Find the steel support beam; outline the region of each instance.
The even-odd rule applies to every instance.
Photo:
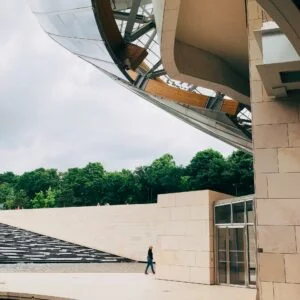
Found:
[[[116,20],[127,21],[128,21],[130,14],[129,12],[118,11],[114,11],[114,16]],[[150,20],[149,18],[145,18],[145,16],[138,14],[136,16],[135,23],[141,24],[145,24],[149,22]]]
[[[141,2],[141,0],[134,0],[132,4],[131,10],[128,18],[127,23],[125,30],[125,34],[124,39],[127,40],[127,38],[131,36],[134,26],[138,12]]]
[[[124,38],[126,42],[132,42],[136,40],[152,29],[156,26],[154,21],[152,20],[144,25],[134,32],[129,35],[127,34],[126,36],[126,30],[125,32],[125,36]]]
[[[151,73],[151,79],[155,79],[156,78],[167,74],[165,70],[164,69],[160,69],[162,70],[155,71]]]

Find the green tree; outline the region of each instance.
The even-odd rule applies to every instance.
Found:
[[[140,167],[136,169],[135,174],[138,178],[138,181],[141,187],[141,193],[144,197],[144,202],[155,202],[158,194],[168,193],[173,192],[177,192],[181,191],[182,187],[182,177],[184,174],[184,168],[176,166],[173,156],[169,154],[166,154],[161,157],[153,161],[153,162],[150,166]]]
[[[168,193],[192,190],[210,189],[221,192],[239,196],[254,192],[253,173],[253,161],[251,155],[240,151],[233,152],[226,160],[219,152],[209,149],[197,153],[192,159],[187,167],[177,166],[172,155],[166,154],[155,160],[150,165],[137,167],[134,172],[123,170],[119,172],[106,172],[101,163],[89,163],[83,168],[72,168],[63,173],[59,173],[54,169],[37,169],[18,176],[11,172],[0,173],[0,201],[6,209],[21,208],[30,208],[76,206],[103,204],[126,204],[155,202],[158,194]]]
[[[59,180],[60,180],[56,169],[47,169],[41,168],[30,172],[25,172],[24,174],[20,176],[16,186],[17,190],[21,190],[25,191],[25,192],[30,199],[33,199],[37,193],[41,191],[46,192],[49,188],[50,186],[53,190],[54,189],[58,188],[59,184]]]
[[[100,204],[106,204],[104,203],[115,204],[128,204],[139,203],[139,191],[140,187],[139,186],[136,178],[133,173],[129,170],[124,169],[120,172],[112,172],[106,173],[104,183],[104,191],[102,200]]]
[[[87,166],[81,169],[79,168],[70,168],[67,172],[62,174],[61,178],[61,182],[60,193],[58,199],[58,206],[78,206],[95,205],[102,202],[103,192],[104,176],[105,172],[102,164],[98,163],[89,163]]]
[[[12,184],[10,185],[15,185],[16,181],[17,183],[18,178],[19,177],[12,172],[6,172],[2,174],[0,174],[0,184],[5,183]]]
[[[198,190],[209,189],[221,192],[223,192],[226,184],[223,180],[223,175],[226,168],[226,163],[225,159],[222,154],[217,151],[209,149],[197,153],[192,159],[190,163],[187,167],[187,175],[190,177],[189,182],[189,190]]]
[[[10,184],[5,182],[6,183],[1,183],[0,186],[0,203],[5,203],[7,199],[8,195],[10,195],[12,192],[13,188]]]
[[[7,209],[12,209],[16,208],[16,198],[15,193],[13,188],[10,188],[10,191],[6,198],[6,200],[4,204],[4,207]]]
[[[253,162],[253,158],[251,154],[240,151],[235,151],[228,157],[227,162],[227,166],[225,174],[224,182],[226,181],[227,185],[225,190],[230,194],[240,196],[254,193],[254,183]]]
[[[45,192],[41,191],[37,193],[32,201],[32,207],[35,208],[46,208],[55,207],[56,201],[55,196],[56,198],[56,193],[49,187],[47,191]]]
[[[31,208],[31,202],[25,191],[21,189],[22,190],[19,190],[15,191],[16,195],[16,201],[15,199],[16,205],[16,207],[23,208]]]

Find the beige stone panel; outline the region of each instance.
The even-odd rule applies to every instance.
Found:
[[[268,191],[267,176],[264,174],[257,174],[256,172],[255,177],[255,194],[257,198],[267,198],[268,196]]]
[[[279,172],[300,172],[300,148],[283,148],[278,150],[279,170]]]
[[[184,237],[176,236],[162,236],[160,237],[161,245],[161,249],[164,250],[177,250],[179,249],[181,244],[182,244],[182,238]]]
[[[170,279],[173,280],[185,282],[190,282],[190,268],[186,266],[170,266],[170,275],[171,273]]]
[[[278,124],[285,123],[293,123],[298,122],[298,103],[294,102],[282,101],[277,101],[273,100],[275,101],[269,102],[253,103],[252,108],[254,125],[259,125]]]
[[[173,194],[162,194],[158,195],[158,198],[157,203],[158,207],[174,207],[176,206],[175,195],[175,194],[171,193]]]
[[[261,17],[261,10],[257,2],[252,1],[248,1],[247,6],[247,10],[249,20],[259,20]]]
[[[213,191],[209,190],[209,200],[210,204],[214,204],[213,203],[220,200],[232,198],[232,195],[230,195],[226,194]]]
[[[209,220],[210,218],[210,206],[208,205],[202,205],[200,206],[190,207],[190,219],[193,220]]]
[[[208,190],[204,190],[202,191],[195,191],[178,193],[174,194],[176,195],[176,206],[180,207],[185,206],[189,206],[208,205],[209,203],[209,192]]]
[[[173,49],[169,49],[169,51],[166,51],[169,58],[169,60],[167,60],[163,59],[163,62],[164,68],[169,76],[172,76],[174,78],[178,78],[179,74],[179,69],[178,71],[177,66],[174,62],[173,55],[174,57],[174,51]]]
[[[211,272],[212,274],[213,270],[212,268],[207,268],[191,267],[191,271],[190,269],[191,274],[190,278],[191,282],[195,283],[210,284],[212,283]]]
[[[162,38],[162,44],[164,45],[164,49],[170,49],[171,52],[174,48],[174,46],[176,31],[174,30],[170,31],[167,31],[163,33]]]
[[[176,10],[165,10],[164,15],[163,31],[171,31],[176,29],[178,17],[178,11]]]
[[[251,102],[253,103],[262,102],[263,100],[263,96],[262,98],[263,93],[262,86],[262,82],[260,81],[252,81],[251,84]]]
[[[190,216],[190,209],[187,207],[172,207],[171,210],[171,219],[174,220],[188,220]]]
[[[250,42],[252,40],[256,39],[254,32],[254,31],[249,29],[248,32],[248,42]],[[256,20],[251,21],[254,22],[258,20]],[[250,56],[249,59],[251,58]],[[249,46],[248,47],[249,49]]]
[[[156,274],[156,278],[159,279],[170,280],[171,276],[170,267],[169,265],[165,265],[159,264],[161,265],[157,265],[155,270]]]
[[[165,10],[174,9],[178,9],[180,5],[180,0],[166,0],[165,3]]]
[[[261,300],[273,300],[274,298],[273,283],[269,282],[261,282],[261,291],[260,291],[262,296]]]
[[[165,223],[165,234],[168,235],[184,235],[186,231],[186,221],[170,221]]]
[[[166,47],[169,45],[164,46],[163,44],[161,50],[161,55],[162,63],[165,68],[169,68],[169,64],[170,65],[172,66],[174,63],[174,47],[173,49]],[[172,31],[168,32],[171,34],[172,34]]]
[[[158,265],[168,265],[175,264],[176,258],[176,251],[174,250],[160,250],[159,252],[158,250],[156,254],[155,252],[155,261],[156,261]]]
[[[251,81],[260,81],[261,79],[258,71],[256,66],[261,63],[261,60],[259,59],[254,59],[256,60],[251,60],[250,63],[250,77]],[[253,39],[252,41],[254,41]]]
[[[267,175],[268,179],[268,194],[270,198],[300,198],[300,190],[299,186],[300,182],[300,173],[280,173],[278,174],[269,174]]]
[[[248,20],[249,31],[251,31],[260,30],[262,26],[262,19],[260,18],[258,19],[254,19],[254,20],[252,19]]]
[[[164,222],[172,220],[171,219],[171,212],[170,208],[166,208],[160,207],[162,208],[158,208],[157,211],[156,220],[160,222]]]
[[[289,283],[300,283],[300,255],[298,254],[288,254],[284,256],[285,260],[286,280]]]
[[[194,251],[184,251],[180,250],[182,251],[176,251],[175,260],[175,265],[190,266],[195,266],[196,260],[196,252]]]
[[[249,41],[249,49],[251,57],[251,59],[261,59],[262,57],[262,53],[260,48],[256,39],[253,39]]]
[[[265,125],[253,126],[254,134],[254,147],[257,148],[274,148],[287,147],[288,145],[287,124],[277,124],[273,125]]]
[[[294,147],[300,147],[300,123],[291,123],[293,124],[288,124],[288,132],[289,142],[289,146]]]
[[[297,248],[297,252],[300,253],[300,226],[295,226],[296,234]],[[299,209],[297,212],[299,213]]]
[[[274,101],[273,98],[269,97],[269,96],[264,86],[262,86],[262,90],[263,94],[262,93],[263,101],[265,102]]]
[[[280,254],[264,253],[259,255],[259,264],[260,266],[259,277],[261,281],[272,282],[285,282],[284,261],[284,255]]]
[[[256,198],[257,216],[257,224],[260,225],[300,225],[300,199],[260,199]]]
[[[293,226],[257,226],[258,243],[258,247],[263,249],[264,252],[279,253],[296,253],[296,245],[295,230]]]
[[[255,158],[254,162],[255,170],[258,173],[274,173],[278,172],[278,160],[277,149],[256,149],[255,154]]]
[[[205,251],[197,251],[196,254],[196,262],[195,266],[203,268],[213,268],[214,266],[214,254],[211,250],[211,252]]]
[[[294,284],[278,283],[274,283],[274,299],[277,300],[299,300],[300,290],[300,285],[298,284]]]
[[[184,236],[180,241],[180,249],[182,250],[201,251],[211,251],[211,245],[210,240],[213,238],[211,237],[201,237],[203,238],[198,237],[194,237]]]
[[[200,237],[200,238],[212,235],[212,232],[210,228],[210,224],[208,220],[201,220],[199,221],[186,221],[185,224],[185,229],[186,227],[185,234],[187,236],[193,236]]]

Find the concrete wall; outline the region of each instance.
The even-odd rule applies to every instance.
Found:
[[[159,195],[158,202],[158,212],[162,215],[164,220],[161,224],[161,230],[158,235],[158,239],[156,247],[157,267],[157,278],[162,279],[198,283],[211,284],[215,283],[214,260],[214,243],[213,234],[214,230],[213,217],[213,202],[230,197],[227,195],[218,193],[205,190],[207,191],[200,191]]]
[[[300,162],[300,137],[299,96],[295,99],[277,99],[268,97],[256,67],[264,61],[259,45],[259,41],[254,37],[254,31],[263,27],[262,10],[255,0],[248,0],[249,47],[251,79],[251,101],[253,117],[252,125],[253,131],[253,149],[254,153],[256,208],[257,238],[257,246],[262,250],[258,254],[258,283],[260,300],[270,300],[299,299],[300,291]]]
[[[160,222],[160,214],[158,213],[156,204],[146,204],[144,205],[137,205],[86,207],[21,210],[4,211],[0,211],[0,222],[45,235],[115,254],[137,260],[146,261],[147,249],[150,244],[155,244]]]

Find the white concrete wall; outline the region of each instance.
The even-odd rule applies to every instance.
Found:
[[[144,205],[131,205],[88,207],[40,209],[22,210],[0,211],[0,222],[38,233],[67,241],[81,245],[127,257],[132,259],[145,261],[149,244],[155,244],[160,221],[160,216],[157,211],[157,204],[146,204]]]
[[[214,260],[214,249],[213,234],[214,230],[213,215],[213,202],[230,197],[227,195],[206,190],[200,191],[159,195],[158,201],[158,212],[163,218],[158,236],[156,251],[157,261],[157,278],[162,279],[196,283],[211,284],[215,283]]]

